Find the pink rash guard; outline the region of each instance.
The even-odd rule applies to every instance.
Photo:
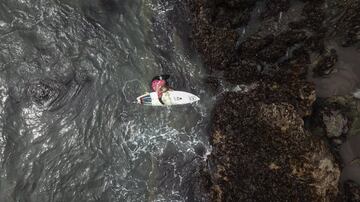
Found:
[[[166,82],[165,80],[153,80],[152,83],[152,88],[156,93],[157,91],[158,98],[161,98],[163,93],[161,91],[161,87],[165,86]]]

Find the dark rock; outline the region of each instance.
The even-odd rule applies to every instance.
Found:
[[[340,14],[342,15],[336,23],[337,30],[335,31],[338,33],[343,33],[345,32],[342,46],[348,47],[353,45],[359,42],[360,40],[360,25],[359,27],[360,20],[360,16],[359,12],[360,8],[360,2],[358,1],[346,1],[344,6],[346,11],[346,12]]]
[[[276,38],[276,41],[281,41],[281,42],[286,44],[287,46],[291,46],[297,43],[304,41],[307,37],[306,33],[303,31],[297,31],[292,30],[284,32],[283,32],[279,34]]]
[[[265,4],[266,6],[265,10],[262,14],[261,17],[265,19],[266,18],[279,15],[280,12],[284,12],[288,10],[290,6],[290,1],[288,0],[267,0]]]
[[[276,36],[273,43],[259,52],[259,58],[267,62],[275,63],[280,58],[286,55],[286,53],[290,47],[306,39],[306,35],[305,32],[301,31],[288,31],[286,32],[281,33],[277,36]]]
[[[254,82],[254,81],[258,80],[257,77],[260,78],[261,76],[260,71],[259,73],[259,68],[261,68],[255,61],[251,60],[242,60],[239,62],[231,63],[228,67],[227,71],[224,72],[225,80],[234,84],[238,84]]]
[[[334,67],[338,59],[335,48],[330,50],[330,51],[321,56],[320,57],[315,63],[316,63],[314,69],[313,68],[314,75],[312,76],[317,77],[321,77],[327,75],[328,75],[334,71]]]
[[[285,60],[279,64],[280,72],[283,72],[288,75],[292,75],[297,78],[306,79],[310,63],[310,58],[309,53],[303,48],[305,47],[299,47],[301,48],[297,48],[291,52],[289,51],[288,55],[288,59]]]
[[[267,35],[266,37],[262,37],[258,36],[255,35],[250,37],[242,43],[240,45],[238,49],[240,56],[240,57],[244,58],[253,57],[257,55],[257,52],[261,50],[273,42],[274,38],[274,36],[272,35]]]
[[[197,45],[199,50],[202,55],[207,55],[210,57],[204,57],[203,62],[209,66],[210,71],[219,70],[224,70],[227,66],[233,59],[235,56],[234,52],[235,48],[235,44],[237,36],[235,31],[217,30],[205,24],[200,26],[204,27],[197,33],[196,32],[194,38],[199,38]]]
[[[213,149],[210,159],[213,171],[212,178],[213,201],[243,201],[251,197],[255,202],[270,199],[285,200],[287,197],[313,201],[329,198],[336,196],[338,179],[340,172],[326,146],[322,141],[314,139],[304,130],[302,119],[291,104],[281,103],[266,104],[257,98],[258,91],[247,95],[235,93],[227,93],[217,106],[213,120],[213,132],[211,138]]]
[[[323,22],[325,18],[325,14],[323,8],[323,6],[324,0],[319,0],[315,1],[308,1],[305,5],[303,9],[303,15],[306,18],[304,23],[306,27],[314,31],[316,31],[320,30],[318,29],[323,27]]]
[[[207,77],[204,82],[206,83],[210,91],[208,92],[213,92],[215,94],[220,93],[221,89],[221,84],[218,78],[214,77]]]
[[[325,51],[324,39],[324,35],[322,34],[317,34],[310,36],[304,43],[306,48],[310,50],[310,51],[322,53]]]
[[[267,62],[274,63],[281,57],[285,55],[287,50],[287,46],[284,45],[283,42],[279,41],[277,42],[272,44],[259,52],[259,58]]]
[[[345,183],[344,182],[344,187],[345,193],[343,197],[343,201],[352,202],[356,202],[360,201],[360,185],[357,184],[353,182],[349,181]]]
[[[213,17],[213,22],[216,18],[215,25],[219,27],[228,26],[234,28],[240,27],[242,25],[246,24],[250,19],[250,12],[244,11],[246,12],[240,12],[237,10],[232,9],[234,8],[224,7],[219,7],[216,9],[217,13]]]

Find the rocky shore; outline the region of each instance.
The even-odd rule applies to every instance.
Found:
[[[346,165],[343,159],[349,156],[345,151],[351,151],[351,144],[357,140],[345,142],[350,131],[356,135],[357,115],[349,108],[357,106],[355,98],[340,95],[335,91],[326,98],[319,98],[322,92],[316,79],[338,72],[338,49],[330,44],[339,43],[343,47],[351,47],[358,48],[357,44],[360,39],[360,30],[356,22],[360,21],[360,4],[356,1],[333,1],[329,4],[326,0],[306,1],[278,0],[274,1],[230,0],[188,0],[187,4],[192,15],[193,43],[201,55],[210,76],[207,80],[215,95],[222,92],[221,83],[227,83],[235,89],[221,93],[213,113],[210,139],[213,150],[207,161],[208,166],[203,168],[205,195],[211,201],[351,201],[359,200],[359,189],[357,184],[349,181],[357,181],[352,171],[357,169],[357,164]],[[340,174],[345,167],[346,174]],[[353,162],[355,156],[348,162]]]

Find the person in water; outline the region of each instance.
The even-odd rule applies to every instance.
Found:
[[[156,76],[152,79],[151,83],[151,87],[153,90],[153,91],[157,93],[158,98],[160,102],[160,103],[164,105],[164,101],[163,103],[162,98],[163,93],[167,92],[168,91],[173,89],[169,87],[167,80],[170,76],[171,75],[159,75],[161,76]]]

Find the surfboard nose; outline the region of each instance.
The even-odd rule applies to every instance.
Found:
[[[200,99],[200,98],[194,95],[190,97],[190,100],[193,102],[199,101]]]

